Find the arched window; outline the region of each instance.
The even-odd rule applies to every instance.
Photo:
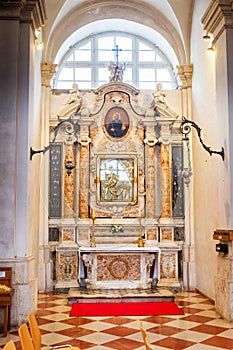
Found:
[[[177,81],[171,64],[168,59],[156,45],[145,39],[128,33],[110,32],[107,32],[90,36],[72,46],[66,53],[59,64],[53,83],[53,88],[62,89],[70,89],[73,83],[78,83],[79,89],[94,89],[108,82],[110,74],[109,67],[111,61],[116,62],[117,58],[117,53],[115,49],[118,46],[118,63],[126,63],[126,69],[123,76],[123,81],[140,89],[147,89],[155,90],[158,83],[162,83],[164,89],[173,89],[177,88]]]

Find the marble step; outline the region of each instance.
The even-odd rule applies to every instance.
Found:
[[[176,295],[167,289],[161,289],[159,288],[154,291],[150,290],[152,289],[146,290],[118,289],[120,290],[114,289],[103,289],[99,290],[85,289],[81,290],[80,288],[70,288],[67,296],[66,297],[68,300],[68,304],[79,303],[100,303],[128,302],[174,302],[175,296]]]

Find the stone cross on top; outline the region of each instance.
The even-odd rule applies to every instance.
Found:
[[[109,76],[109,81],[111,82],[122,81],[123,79],[123,72],[126,68],[126,63],[122,64],[118,62],[119,55],[119,51],[122,51],[122,49],[119,49],[118,45],[115,45],[117,46],[113,49],[111,50],[115,52],[116,62],[111,61],[109,67],[108,65],[108,69],[111,73],[110,78]]]

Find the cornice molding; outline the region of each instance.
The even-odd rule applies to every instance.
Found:
[[[233,29],[233,1],[231,0],[212,0],[201,20],[204,27],[204,30],[209,33],[213,34],[214,39],[213,40],[214,45],[218,40],[222,33],[228,28],[229,28]]]
[[[17,20],[22,23],[31,23],[33,30],[44,25],[46,18],[46,11],[45,0],[27,0],[15,1],[13,0],[5,1],[4,0],[0,2],[0,20]]]

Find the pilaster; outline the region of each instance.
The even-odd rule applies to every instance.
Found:
[[[38,290],[45,291],[52,290],[53,286],[52,275],[52,265],[50,257],[48,253],[49,249],[48,234],[48,208],[45,199],[48,198],[48,185],[49,163],[49,151],[41,156],[41,179],[40,184],[41,192],[44,196],[40,196],[39,234],[38,273]],[[41,136],[39,142],[41,143],[33,146],[39,149],[43,149],[45,146],[49,145],[49,121],[51,82],[51,80],[56,70],[56,65],[50,62],[41,62],[41,117]],[[34,157],[40,157],[39,155]]]

